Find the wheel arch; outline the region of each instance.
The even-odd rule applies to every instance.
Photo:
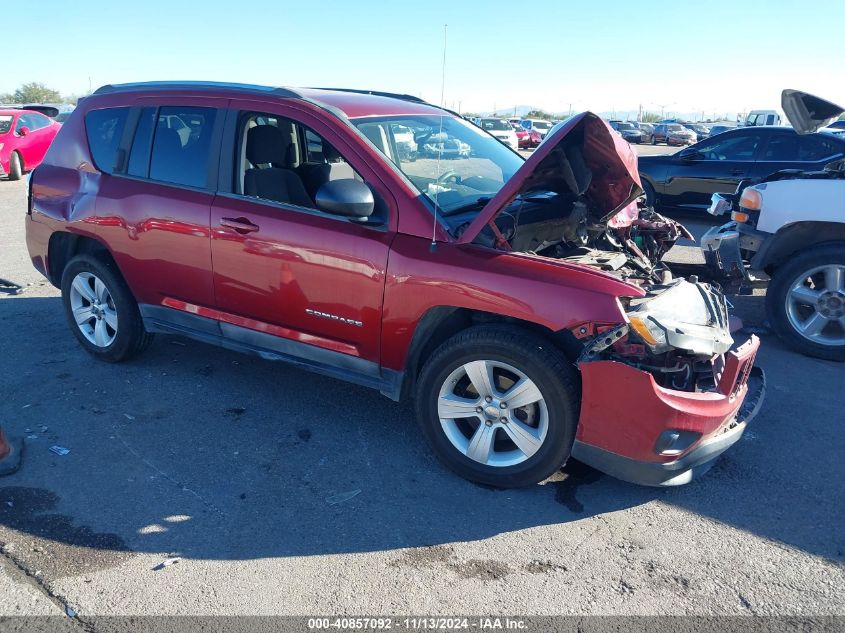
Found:
[[[761,248],[751,261],[752,268],[759,270],[766,270],[770,274],[796,253],[812,247],[831,244],[845,245],[845,223],[813,221],[796,223],[786,227],[764,242]]]
[[[66,231],[56,231],[50,237],[48,245],[47,269],[49,281],[57,288],[61,287],[61,280],[64,269],[72,258],[80,254],[88,254],[93,255],[114,266],[120,275],[119,268],[114,257],[105,244],[96,238],[77,234]]]
[[[415,329],[406,358],[402,382],[399,392],[400,399],[406,399],[414,392],[418,377],[426,361],[439,346],[454,335],[475,325],[490,324],[500,324],[531,332],[544,338],[557,348],[573,363],[580,353],[582,345],[569,330],[554,331],[537,323],[483,311],[452,306],[437,306],[428,309],[421,317]]]

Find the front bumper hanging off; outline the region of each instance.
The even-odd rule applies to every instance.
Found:
[[[687,392],[668,389],[657,385],[651,373],[614,361],[598,361],[581,364],[583,399],[578,431],[572,451],[573,457],[619,479],[643,485],[664,486],[684,484],[707,472],[721,454],[740,439],[747,425],[758,412],[765,395],[765,374],[753,365],[760,342],[753,335],[750,340],[725,356],[725,367],[716,390],[712,392]],[[658,452],[659,441],[669,431],[699,437],[677,455],[670,451]]]

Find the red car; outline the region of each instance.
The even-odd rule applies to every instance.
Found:
[[[126,360],[146,348],[155,332],[185,336],[273,359],[377,389],[394,400],[413,398],[421,431],[444,464],[468,479],[499,487],[530,485],[549,476],[572,456],[623,479],[646,484],[680,484],[707,470],[718,455],[739,439],[762,399],[762,373],[754,367],[757,338],[735,348],[723,294],[698,280],[674,279],[659,259],[686,229],[636,204],[642,192],[633,151],[596,114],[572,116],[526,160],[477,127],[415,97],[368,92],[166,82],[103,87],[79,104],[31,179],[25,233],[32,262],[60,291],[70,329],[86,352],[107,362]],[[410,129],[419,146],[469,145],[468,157],[445,161],[436,156],[408,157],[396,149],[395,134]]]
[[[61,125],[38,112],[16,109],[0,109],[0,176],[7,175],[10,180],[19,180],[26,171],[30,171],[40,164]]]
[[[542,137],[537,130],[528,130],[518,124],[513,126],[518,140],[518,147],[522,149],[536,148],[542,141]]]

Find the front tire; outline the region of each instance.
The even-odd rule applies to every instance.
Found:
[[[830,244],[813,248],[792,258],[774,272],[766,297],[766,308],[773,328],[783,341],[802,354],[828,360],[845,361],[845,244]]]
[[[23,165],[22,160],[17,151],[12,151],[10,158],[10,168],[8,177],[10,181],[16,181],[21,179],[23,174]]]
[[[149,345],[153,336],[145,331],[137,304],[128,287],[112,263],[108,263],[90,254],[82,254],[71,259],[63,271],[61,286],[63,303],[70,328],[84,349],[93,356],[108,362],[120,362],[135,356]]]
[[[490,325],[473,327],[457,334],[441,345],[425,363],[418,380],[415,405],[417,419],[426,440],[442,463],[459,475],[469,480],[500,488],[520,487],[535,484],[547,478],[563,465],[569,456],[577,427],[580,400],[577,374],[565,357],[548,341],[531,333],[511,327]]]

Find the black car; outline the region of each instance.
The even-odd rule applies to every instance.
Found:
[[[642,136],[642,143],[652,143],[654,134],[654,125],[649,123],[641,122],[635,122],[634,124],[640,129]]]
[[[642,133],[638,127],[632,123],[615,120],[611,120],[607,123],[615,130],[629,143],[640,143],[643,141],[643,137]]]
[[[756,126],[727,131],[690,146],[671,155],[639,156],[638,163],[641,180],[649,203],[661,209],[690,210],[707,210],[713,193],[734,191],[741,179],[760,178],[784,169],[821,170],[827,163],[845,156],[845,138],[824,132],[799,136],[792,128]]]
[[[736,129],[736,126],[719,125],[715,125],[710,128],[710,133],[709,137],[712,137],[718,134],[728,131]]]
[[[697,139],[698,141],[702,141],[710,136],[710,129],[704,125],[697,123],[683,123],[684,127],[691,130],[696,133]]]

